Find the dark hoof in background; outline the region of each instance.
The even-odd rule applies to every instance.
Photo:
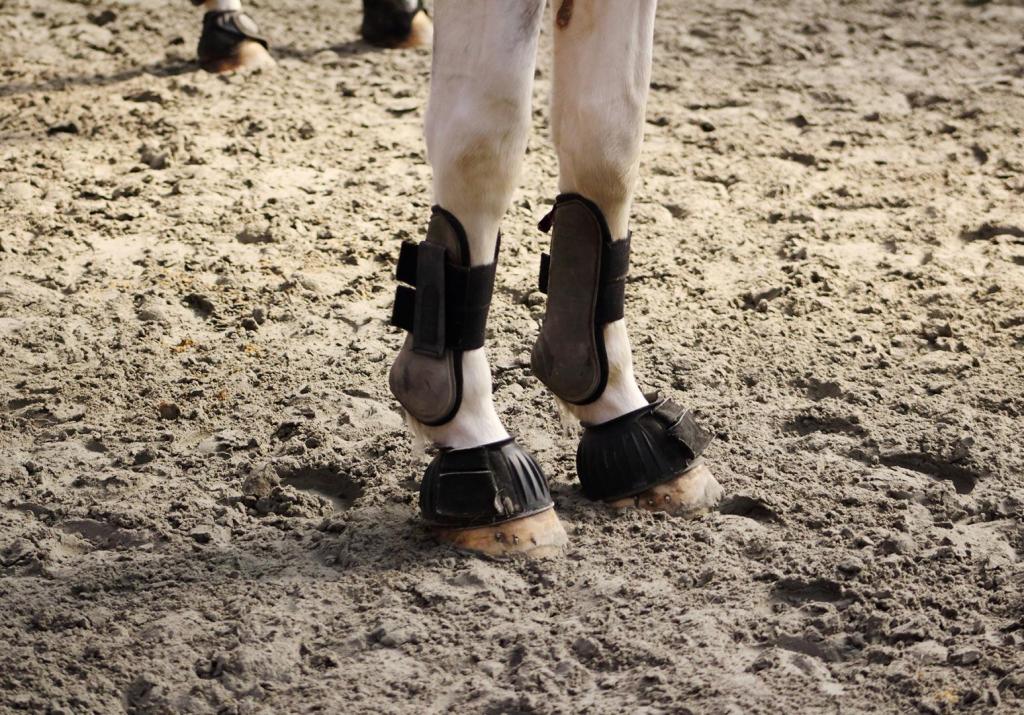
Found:
[[[401,48],[429,46],[432,42],[433,30],[432,23],[420,0],[363,0],[363,19],[360,36],[368,43],[383,48]]]
[[[208,72],[219,73],[273,66],[274,62],[270,55],[268,42],[259,34],[259,28],[252,18],[240,11],[211,11],[204,15],[202,32],[198,47],[198,61],[201,68]]]

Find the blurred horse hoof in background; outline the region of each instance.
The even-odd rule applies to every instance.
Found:
[[[368,43],[375,46],[389,48],[403,48],[430,47],[433,37],[433,24],[423,5],[422,0],[363,0],[363,18],[361,26],[361,36]]]
[[[259,33],[259,28],[251,17],[240,11],[209,11],[204,15],[202,32],[198,47],[198,61],[201,68],[210,73],[221,73],[271,67],[276,64],[269,53],[269,44]]]

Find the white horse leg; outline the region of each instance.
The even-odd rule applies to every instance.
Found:
[[[502,0],[438,0],[435,4],[434,56],[425,131],[429,158],[432,167],[435,203],[452,213],[464,226],[470,246],[470,260],[473,267],[492,263],[501,220],[509,204],[525,150],[531,118],[531,96],[537,41],[544,0],[528,0],[512,3]],[[508,436],[495,411],[492,400],[490,370],[483,348],[463,353],[463,394],[461,406],[453,419],[435,428],[413,423],[414,430],[435,444],[461,449],[494,442]]]
[[[613,241],[628,237],[628,220],[637,176],[651,66],[656,0],[553,0],[554,63],[551,129],[559,160],[559,188],[562,193],[577,193],[596,203],[606,219]],[[581,422],[604,423],[648,404],[635,381],[625,319],[606,324],[603,329],[609,371],[606,390],[594,401],[585,405],[561,404]],[[661,485],[654,494],[642,495],[641,502],[650,506],[672,504],[674,510],[701,511],[716,502],[722,491],[706,467],[698,466],[677,479],[678,484]]]
[[[425,241],[417,246],[415,298],[418,312],[406,342],[392,366],[389,384],[407,410],[413,430],[444,449],[429,465],[421,487],[421,506],[427,519],[442,526],[434,531],[439,539],[460,547],[489,554],[520,553],[541,557],[556,553],[567,541],[538,468],[527,453],[510,441],[492,403],[490,370],[478,332],[469,340],[465,334],[438,336],[448,318],[434,309],[438,288],[437,245],[444,246],[444,260],[469,265],[478,276],[494,263],[500,221],[511,199],[526,144],[531,118],[531,91],[537,43],[544,0],[437,0],[435,7],[434,49],[430,96],[425,129],[429,159],[433,170],[435,203],[447,213],[434,213]],[[465,465],[481,453],[487,455],[486,462],[472,461],[473,469]],[[461,365],[461,386],[452,376]],[[467,338],[464,351],[452,347]],[[445,311],[456,308],[444,297]]]
[[[650,73],[656,0],[633,0],[627,3],[602,0],[580,0],[574,3],[554,1],[554,64],[551,132],[559,157],[559,192],[581,194],[597,204],[606,218],[613,240],[627,237],[629,214],[637,176]],[[647,404],[634,379],[630,346],[624,318],[603,327],[609,370],[608,386],[597,400],[587,405],[565,405],[579,420],[602,423]]]

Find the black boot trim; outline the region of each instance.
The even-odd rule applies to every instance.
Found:
[[[577,452],[577,472],[584,495],[591,500],[611,501],[636,495],[673,479],[696,465],[711,439],[711,435],[697,424],[691,411],[657,395],[650,395],[648,406],[598,425],[586,424]]]
[[[445,449],[427,467],[420,490],[420,507],[425,520],[433,525],[459,528],[493,525],[541,512],[553,506],[546,478],[533,457],[512,439],[508,439],[475,448],[455,450]]]

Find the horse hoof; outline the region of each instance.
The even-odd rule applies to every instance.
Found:
[[[226,55],[215,57],[201,57],[199,61],[201,69],[216,74],[270,68],[277,65],[266,48],[257,42],[249,40],[242,40]]]
[[[388,49],[424,47],[430,46],[433,38],[433,26],[429,16],[421,6],[410,16],[409,11],[403,7],[404,3],[382,3],[371,12],[364,12],[361,36],[368,44]]]
[[[426,12],[421,9],[414,16],[412,20],[410,32],[407,38],[399,43],[396,47],[401,48],[412,48],[427,47],[431,46],[433,37],[433,24]]]
[[[492,556],[502,556],[519,554],[532,558],[547,558],[558,555],[568,543],[568,537],[554,509],[550,508],[539,513],[499,524],[480,527],[462,528],[435,527],[434,534],[439,541],[465,551]]]
[[[208,72],[215,73],[223,73],[244,70],[252,70],[274,66],[275,62],[270,55],[267,41],[260,35],[258,26],[252,18],[240,11],[210,11],[204,15],[202,33],[200,37],[197,53],[200,67]]]
[[[655,486],[637,495],[608,502],[613,508],[637,508],[652,511],[661,511],[680,516],[695,518],[708,513],[716,507],[722,496],[723,490],[707,466],[702,461],[672,480]]]

